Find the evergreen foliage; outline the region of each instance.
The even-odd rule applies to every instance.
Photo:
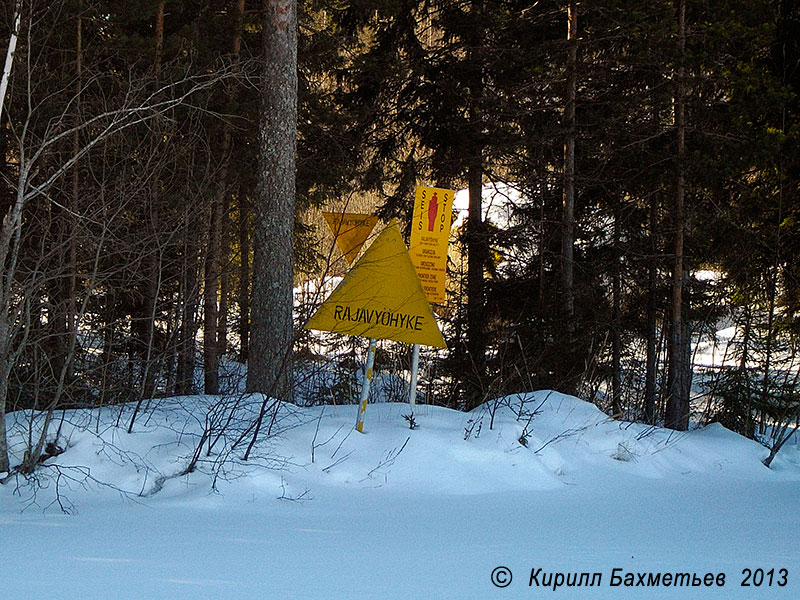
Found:
[[[398,217],[408,230],[416,184],[470,190],[472,215],[457,236],[448,303],[439,308],[450,350],[426,371],[429,401],[468,409],[501,393],[545,387],[574,392],[624,417],[664,424],[666,405],[678,392],[696,420],[714,420],[776,448],[798,418],[798,340],[800,317],[800,3],[795,0],[524,2],[518,0],[305,0],[298,5],[298,105],[294,250],[298,283],[331,270],[310,214],[348,199],[367,197],[383,220]],[[263,2],[23,0],[19,42],[0,124],[0,210],[3,216],[0,310],[0,410],[42,410],[130,401],[143,405],[163,394],[225,391],[217,375],[228,360],[249,357],[254,223],[259,187],[259,108],[261,100]],[[723,364],[693,366],[691,351],[727,324],[731,333]],[[563,221],[566,140],[575,135],[574,237]],[[478,191],[492,184],[509,191],[500,221]],[[572,308],[563,301],[564,243],[573,249]],[[15,2],[0,5],[0,47],[7,48]],[[575,120],[567,121],[571,48],[575,48]],[[567,8],[577,9],[577,35],[567,40]],[[674,308],[675,272],[682,265],[680,312]],[[678,6],[685,3],[685,47],[679,44]],[[685,215],[677,221],[673,207],[680,179]],[[205,375],[202,387],[194,375],[201,348]],[[303,359],[317,352],[298,334]],[[677,234],[682,233],[683,260],[674,260]],[[683,126],[676,116],[679,97],[685,105]]]

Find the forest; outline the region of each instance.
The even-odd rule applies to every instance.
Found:
[[[677,430],[714,422],[769,446],[771,459],[797,428],[800,409],[800,1],[796,0],[563,0],[5,0],[0,7],[0,56],[5,57],[0,102],[0,472],[29,472],[50,452],[58,452],[59,413],[72,408],[134,404],[127,429],[159,398],[203,393],[223,397],[239,389],[266,394],[257,421],[242,428],[241,447],[256,442],[269,397],[308,403],[353,402],[366,340],[321,338],[302,327],[320,300],[321,281],[345,272],[319,211],[372,212],[385,224],[396,218],[407,241],[417,184],[466,191],[468,215],[452,230],[447,302],[433,306],[449,350],[424,349],[419,391],[428,403],[466,411],[509,393],[552,389],[590,401],[612,416]],[[9,463],[4,417],[20,410],[38,416],[19,465]],[[375,368],[408,379],[410,348],[381,342]],[[698,360],[699,349],[727,331],[714,364]],[[307,378],[321,370],[330,375],[309,395]]]

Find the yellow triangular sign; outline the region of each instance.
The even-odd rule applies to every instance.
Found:
[[[378,216],[349,213],[337,213],[323,212],[324,217],[334,235],[337,246],[345,257],[348,265],[352,265],[362,246],[374,228],[378,220]]]
[[[421,344],[445,348],[445,344],[396,223],[392,222],[376,239],[309,321],[305,328],[357,336],[386,339],[413,344]]]

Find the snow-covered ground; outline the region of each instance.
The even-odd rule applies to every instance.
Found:
[[[214,397],[162,399],[153,413],[139,418],[132,435],[115,426],[120,408],[68,412],[61,430],[67,451],[43,464],[35,484],[13,479],[0,488],[2,597],[70,599],[388,598],[649,598],[800,599],[800,448],[796,438],[782,450],[769,470],[760,463],[768,450],[715,425],[683,434],[612,420],[591,405],[553,392],[511,396],[467,414],[432,406],[417,406],[414,431],[408,427],[408,404],[369,404],[364,435],[353,432],[356,406],[281,407],[269,438],[263,436],[246,464],[239,449],[223,460],[224,440],[187,475],[175,476],[186,468]],[[8,416],[13,435],[24,435],[22,415]],[[675,574],[689,573],[689,586],[671,584]],[[127,424],[132,406],[119,421]],[[750,569],[749,587],[741,585]]]

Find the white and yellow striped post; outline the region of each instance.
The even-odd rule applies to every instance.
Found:
[[[413,416],[413,412],[416,402],[416,393],[418,376],[418,372],[420,352],[420,344],[413,344],[411,363],[411,373],[408,400]]]
[[[376,338],[370,338],[366,364],[364,381],[362,385],[359,404],[359,409],[357,419],[356,429],[359,433],[363,433],[364,416],[366,409],[371,383],[372,379],[376,345]]]

